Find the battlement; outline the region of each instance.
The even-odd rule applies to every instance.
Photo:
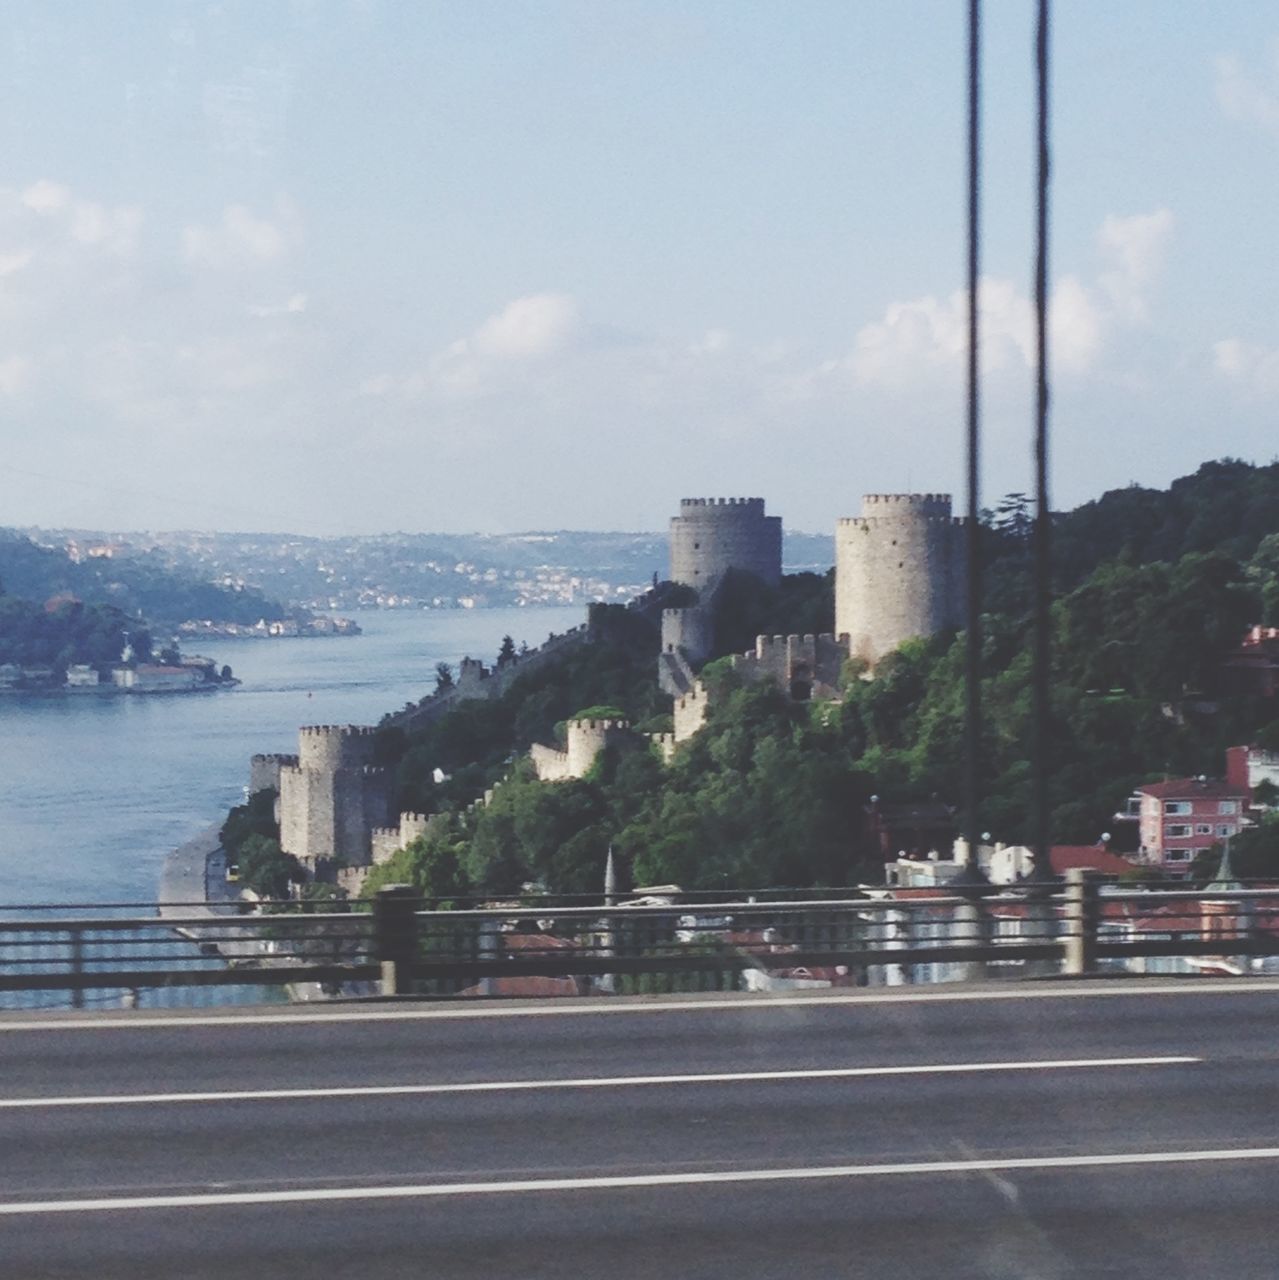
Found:
[[[837,638],[828,632],[817,635],[810,634],[766,635],[757,635],[755,652],[758,656],[775,649],[800,646],[810,647],[822,643],[835,643]]]
[[[721,498],[685,498],[680,500],[681,511],[692,510],[700,510],[708,508],[715,510],[729,509],[735,513],[756,513],[762,516],[765,510],[765,499],[757,497],[741,497]]]
[[[299,760],[298,755],[285,753],[256,753],[251,758],[251,764],[276,764],[282,766],[297,765]]]
[[[882,504],[924,506],[944,505],[949,509],[952,502],[952,495],[947,493],[874,493],[863,495],[863,507]]]
[[[330,738],[337,737],[342,739],[368,737],[374,735],[378,730],[373,726],[343,725],[302,726],[299,732],[304,737],[319,737]]]
[[[580,720],[567,721],[567,729],[579,732],[590,731],[627,730],[631,727],[629,721],[624,719],[606,719],[596,720],[592,719]]]
[[[844,517],[838,518],[837,523],[840,528],[850,527],[867,529],[899,527],[908,521],[913,525],[933,525],[953,527],[965,526],[968,522],[967,517],[955,516],[948,514],[922,513],[917,509],[905,509],[894,515],[887,514],[870,516]]]

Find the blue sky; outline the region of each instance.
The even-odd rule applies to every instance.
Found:
[[[682,495],[763,494],[794,528],[826,529],[866,491],[962,487],[964,0],[470,0],[466,3],[320,0],[6,2],[0,52],[0,395],[0,522],[14,524],[281,529],[314,532],[660,526]],[[1279,201],[1279,15],[1267,4],[1076,0],[1056,6],[1053,200],[1055,496],[1066,505],[1132,480],[1160,484],[1211,456],[1273,457],[1279,388],[1274,212]],[[1033,11],[1027,0],[987,3],[984,281],[989,498],[1029,485]]]

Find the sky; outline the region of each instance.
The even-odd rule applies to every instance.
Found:
[[[129,529],[217,528],[318,534],[554,528],[660,529],[683,496],[763,495],[789,527],[823,532],[871,491],[963,491],[965,0],[465,0],[0,0],[0,524]],[[1053,6],[1052,499],[1064,508],[1133,481],[1159,486],[1214,456],[1269,462],[1279,451],[1279,307],[1275,306],[1279,192],[1279,10],[1262,0],[1073,0]],[[1030,0],[987,0],[984,40],[982,350],[986,501],[1032,486],[1033,6]]]

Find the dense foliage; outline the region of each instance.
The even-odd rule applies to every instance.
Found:
[[[227,855],[228,865],[236,867],[239,881],[263,898],[275,899],[287,896],[290,884],[303,884],[305,876],[296,858],[282,852],[279,842],[279,831],[274,814],[277,792],[273,789],[264,789],[249,797],[246,803],[231,809],[220,833],[220,842]]]
[[[48,607],[0,592],[0,664],[14,663],[23,666],[48,666],[60,671],[75,663],[85,663],[103,669],[119,661],[127,638],[138,658],[147,661],[151,650],[150,633],[126,617],[119,609],[108,605],[86,605],[74,600],[54,602]]]
[[[469,703],[413,739],[385,741],[405,807],[448,815],[370,881],[407,881],[446,901],[474,893],[509,893],[532,881],[556,893],[598,892],[610,845],[630,884],[674,881],[690,889],[739,884],[808,886],[881,875],[861,834],[861,809],[872,792],[889,801],[957,800],[963,768],[964,636],[946,635],[909,643],[880,663],[873,679],[850,678],[837,705],[796,705],[769,687],[742,688],[721,661],[702,672],[717,692],[709,722],[666,766],[649,750],[604,756],[586,779],[542,785],[521,758],[531,741],[555,741],[556,724],[580,709],[625,711],[633,723],[650,730],[670,726],[652,674],[658,638],[642,620],[619,610],[623,622],[599,643],[520,682],[498,703]],[[1053,610],[1051,822],[1055,841],[1095,842],[1136,784],[1161,775],[1219,774],[1226,746],[1242,741],[1279,742],[1279,708],[1222,684],[1221,663],[1251,622],[1274,619],[1279,595],[1279,468],[1227,462],[1206,465],[1166,491],[1120,490],[1054,520],[1062,590]],[[990,613],[984,619],[983,827],[1009,843],[1029,836],[1030,626],[1026,616],[1029,512],[1021,495],[1011,495],[983,524]],[[734,574],[722,590],[717,652],[743,651],[756,634],[831,630],[831,578],[806,573],[771,589]],[[1241,841],[1240,858],[1279,870],[1279,831],[1266,827]],[[465,807],[501,777],[506,779],[488,806]],[[451,776],[443,784],[430,781],[437,765]]]
[[[74,562],[65,552],[38,546],[26,537],[0,529],[0,580],[10,595],[41,603],[57,595],[68,594],[90,605],[111,605],[129,615],[172,624],[192,618],[251,625],[260,619],[277,620],[286,616],[285,607],[252,589],[237,589],[195,579],[167,568],[158,552]]]

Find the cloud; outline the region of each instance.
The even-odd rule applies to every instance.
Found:
[[[1116,307],[1130,319],[1143,320],[1147,317],[1145,294],[1162,269],[1174,224],[1173,216],[1167,208],[1150,213],[1122,217],[1108,214],[1098,234],[1099,246],[1113,259],[1114,267],[1100,275],[1099,283]]]
[[[1057,278],[1049,302],[1050,357],[1055,373],[1080,374],[1092,367],[1103,353],[1107,340],[1126,327],[1146,322],[1148,295],[1160,274],[1175,222],[1169,209],[1160,209],[1148,214],[1106,216],[1096,236],[1104,266],[1093,285],[1070,273]],[[933,295],[909,301],[890,303],[879,320],[864,325],[856,334],[851,352],[842,360],[827,363],[827,371],[846,370],[858,384],[905,387],[921,376],[954,376],[963,368],[967,349],[967,290],[959,290],[943,298]],[[1033,368],[1035,361],[1034,310],[1031,298],[1010,279],[984,276],[979,285],[979,316],[982,369],[985,375]]]
[[[1279,395],[1279,348],[1269,348],[1234,338],[1217,341],[1213,346],[1214,368],[1217,373],[1247,392],[1263,396]]]
[[[219,268],[240,265],[264,265],[280,261],[290,252],[299,237],[298,219],[290,204],[281,201],[273,218],[257,216],[242,204],[227,205],[218,224],[212,227],[196,224],[188,225],[181,232],[181,250],[186,260],[195,265]]]
[[[70,202],[70,190],[65,186],[47,179],[41,179],[28,187],[22,192],[21,203],[27,208],[39,214],[47,214],[56,212],[62,209]]]
[[[1269,84],[1262,83],[1247,72],[1235,56],[1220,56],[1215,62],[1217,100],[1227,118],[1257,126],[1279,137],[1279,41],[1274,41],[1270,49]]]
[[[580,324],[576,300],[564,294],[544,293],[515,299],[482,324],[467,344],[467,348],[482,356],[503,360],[523,360],[543,357],[562,349],[571,341]]]
[[[524,385],[549,369],[553,358],[570,355],[581,346],[587,333],[576,300],[568,294],[547,292],[516,298],[489,317],[470,334],[452,342],[429,357],[424,367],[401,376],[384,372],[365,378],[359,388],[363,394],[377,396],[399,395],[411,400],[437,394],[449,398],[471,398],[494,393],[516,381]]]
[[[65,184],[44,178],[24,188],[6,213],[34,215],[32,230],[48,246],[51,237],[83,246],[99,248],[119,256],[126,256],[134,251],[142,222],[141,209],[131,205],[110,207],[98,202],[76,198]],[[0,261],[13,259],[14,253],[0,253]],[[30,258],[30,250],[21,250],[18,255]]]

